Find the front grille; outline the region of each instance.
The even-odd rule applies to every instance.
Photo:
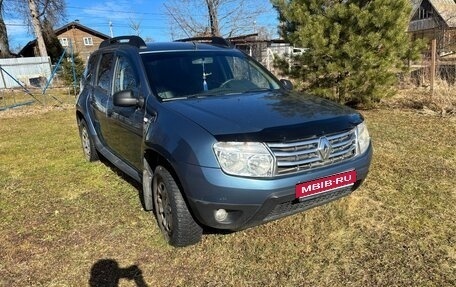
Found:
[[[355,129],[350,131],[341,133],[333,134],[326,136],[330,146],[330,152],[326,159],[324,159],[320,152],[319,147],[321,139],[316,137],[308,139],[297,141],[281,143],[266,143],[276,158],[277,164],[276,174],[280,175],[293,173],[308,170],[315,168],[334,164],[351,158],[356,155],[356,134]]]
[[[349,186],[343,188],[322,194],[310,199],[304,200],[300,202],[296,200],[292,201],[289,201],[277,204],[271,211],[263,220],[265,222],[276,219],[309,209],[320,205],[334,200],[347,195],[351,192],[353,186]]]

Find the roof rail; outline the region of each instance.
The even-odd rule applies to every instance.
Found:
[[[195,42],[208,43],[213,45],[231,48],[233,47],[232,43],[222,37],[208,36],[210,37],[194,37],[176,40],[176,42]]]
[[[111,45],[120,44],[126,44],[134,46],[138,48],[146,47],[146,44],[142,38],[138,36],[132,35],[128,35],[130,36],[121,36],[107,39],[107,40],[102,41],[99,47],[100,48],[106,47]]]

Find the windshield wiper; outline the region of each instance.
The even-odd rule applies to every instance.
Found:
[[[233,95],[241,95],[245,93],[261,92],[270,91],[273,89],[265,88],[252,88],[254,89],[240,90],[238,91],[230,89],[215,89],[208,91],[200,93],[177,97],[171,98],[167,98],[161,99],[164,101],[184,100],[187,99],[204,98],[216,96]]]
[[[267,88],[253,88],[251,89],[243,90],[242,93],[259,92],[271,91],[273,89]]]

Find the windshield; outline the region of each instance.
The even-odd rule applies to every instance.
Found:
[[[175,99],[221,95],[260,91],[276,89],[280,88],[279,83],[255,62],[239,53],[214,51],[194,51],[190,52],[151,53],[142,55],[144,64],[151,87],[158,96],[163,99]]]

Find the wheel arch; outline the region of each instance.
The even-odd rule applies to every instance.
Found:
[[[158,152],[152,149],[148,149],[144,151],[144,169],[148,168],[151,173],[153,178],[153,173],[156,167],[160,165],[167,169],[168,171],[174,179],[187,206],[194,219],[198,222],[199,221],[191,209],[187,196],[181,181],[175,169],[169,160],[164,156]],[[152,187],[151,183],[144,185],[144,173],[143,175],[143,201],[145,210],[150,211],[153,209],[153,202]]]
[[[82,119],[86,120],[85,119],[82,112],[78,110],[76,112],[76,118],[78,125],[79,125]]]
[[[78,127],[78,129],[82,120],[84,120],[85,121],[87,125],[88,131],[91,137],[96,141],[97,132],[91,120],[90,115],[84,113],[78,109],[76,111],[76,118]],[[97,147],[98,146],[98,142],[96,142]]]
[[[144,151],[144,169],[150,171],[151,177],[149,180],[151,180],[156,167],[160,165],[167,169],[174,179],[179,188],[184,199],[187,201],[186,196],[184,191],[183,193],[183,187],[177,174],[174,168],[168,159],[157,151],[152,149],[148,149]],[[143,185],[143,196],[144,208],[149,211],[153,209],[153,205],[152,188],[151,182],[144,182],[148,180],[144,178],[146,176],[143,172],[143,178],[142,177]]]

